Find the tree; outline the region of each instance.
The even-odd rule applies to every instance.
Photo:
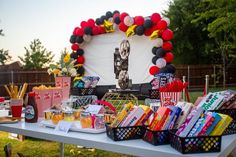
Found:
[[[212,39],[209,39],[207,35],[207,30],[203,31],[203,29],[201,25],[196,25],[195,23],[191,23],[191,21],[197,17],[195,13],[199,11],[197,7],[200,3],[200,1],[194,0],[174,0],[169,4],[169,8],[168,10],[164,12],[164,15],[170,18],[171,24],[170,22],[170,27],[174,32],[174,37],[172,43],[173,41],[174,49],[173,51],[176,55],[175,62],[183,64],[201,64],[210,63],[214,62],[217,57],[213,56],[211,51],[209,51],[214,44],[213,45]]]
[[[20,60],[24,63],[24,68],[27,69],[40,69],[45,67],[51,63],[54,56],[51,51],[47,51],[42,44],[39,39],[34,39],[31,43],[29,49],[25,47],[26,53],[24,54],[24,58],[18,56]]]
[[[200,3],[197,8],[205,8],[204,11],[197,12],[197,17],[191,22],[197,24],[201,25],[200,24],[204,23],[203,31],[207,30],[209,38],[214,40],[215,45],[214,49],[211,50],[215,52],[215,54],[220,54],[222,60],[221,62],[222,66],[223,80],[223,86],[225,89],[227,70],[231,64],[231,63],[235,62],[236,54],[235,56],[236,44],[236,6],[236,1],[234,0],[206,0],[201,3]]]
[[[11,60],[11,56],[9,55],[9,51],[8,50],[0,49],[0,63],[1,65],[5,65],[6,62]]]
[[[5,65],[6,62],[11,60],[12,57],[9,55],[9,51],[8,50],[0,49],[0,63],[1,65]],[[0,36],[4,36],[3,31],[4,30],[0,29]]]

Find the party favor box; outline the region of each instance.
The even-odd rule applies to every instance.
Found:
[[[62,89],[62,99],[64,100],[69,99],[70,92],[71,82],[71,77],[66,77],[60,76],[62,77],[56,77],[55,79],[55,83],[56,87],[61,87]]]
[[[51,107],[52,103],[52,91],[53,93],[52,89],[41,89],[43,90],[37,89],[33,89],[33,90],[35,93],[35,100],[37,105],[38,111],[38,115],[39,117],[43,117],[44,116],[43,112],[45,111],[43,110],[46,110]]]

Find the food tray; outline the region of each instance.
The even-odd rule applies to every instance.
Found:
[[[79,121],[75,121],[77,122],[73,122],[72,127],[71,126],[70,131],[80,132],[89,133],[95,134],[104,133],[106,130],[106,128],[100,129],[84,128],[82,128]],[[44,120],[40,122],[41,125],[46,127],[55,128],[56,126],[57,125],[53,124],[51,120]]]

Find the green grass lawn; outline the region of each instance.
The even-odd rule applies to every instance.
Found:
[[[59,143],[32,138],[28,138],[22,142],[15,140],[9,139],[8,137],[8,133],[4,132],[0,132],[0,157],[4,157],[4,153],[3,148],[5,144],[10,143],[12,144],[13,152],[13,157],[17,156],[16,155],[16,152],[20,152],[24,154],[25,156],[30,157],[58,157],[59,155]],[[65,156],[68,157],[97,157],[124,157],[128,155],[126,155],[120,154],[106,151],[95,149],[79,148],[75,145],[66,144],[65,147]],[[191,102],[194,102],[198,96],[202,96],[203,92],[191,92],[190,95]],[[223,89],[210,89],[210,91],[218,91]],[[140,101],[141,103],[144,101]]]

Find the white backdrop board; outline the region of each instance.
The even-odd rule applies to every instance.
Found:
[[[115,32],[96,36],[94,36],[90,42],[82,46],[84,50],[85,62],[84,66],[86,71],[85,75],[90,76],[99,76],[100,80],[98,85],[114,85],[118,82],[115,78],[114,69],[114,58],[113,53],[115,52],[115,48],[120,46],[120,44],[124,39],[128,39],[130,43],[129,69],[128,70],[129,76],[133,84],[146,83],[150,82],[152,78],[149,73],[149,68],[152,64],[151,60],[154,55],[153,55],[151,50],[156,43],[156,40],[151,40],[147,37],[143,35],[144,36],[137,36],[137,35],[127,38],[124,32],[116,31]]]

